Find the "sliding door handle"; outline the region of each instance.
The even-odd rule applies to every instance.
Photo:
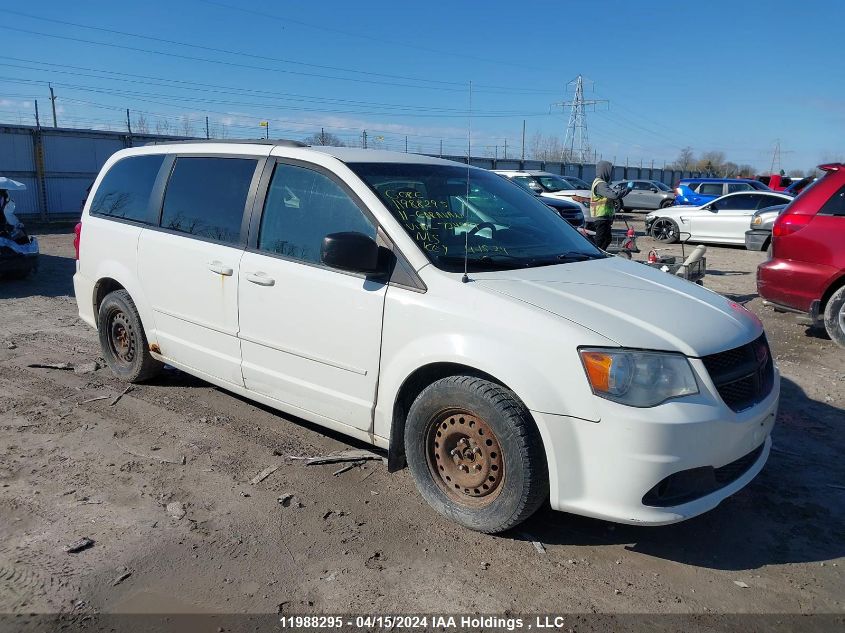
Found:
[[[272,286],[275,284],[275,280],[267,275],[263,272],[257,272],[255,273],[246,273],[245,278],[250,282],[258,285],[265,286]]]

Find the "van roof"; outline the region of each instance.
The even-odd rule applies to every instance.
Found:
[[[467,164],[419,154],[382,150],[347,147],[319,146],[311,146],[298,141],[286,139],[224,139],[155,142],[148,143],[146,147],[154,146],[168,153],[196,151],[211,153],[226,153],[238,145],[241,150],[250,146],[262,146],[262,154],[270,153],[274,148],[291,148],[306,152],[313,152],[332,156],[345,163],[360,163],[365,162],[388,163],[436,164],[465,166]],[[216,148],[215,144],[223,147]]]

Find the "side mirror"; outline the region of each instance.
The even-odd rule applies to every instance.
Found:
[[[371,274],[383,272],[383,268],[380,264],[380,248],[373,238],[358,232],[340,232],[327,235],[323,239],[321,247],[321,260],[325,265],[342,270],[367,274]]]
[[[658,192],[658,188],[657,187],[654,187],[650,188],[650,190],[652,193],[656,193]]]

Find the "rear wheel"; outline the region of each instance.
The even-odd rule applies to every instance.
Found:
[[[103,299],[98,312],[98,333],[103,356],[107,364],[117,377],[125,382],[136,383],[151,378],[159,372],[164,364],[151,356],[146,338],[137,309],[129,293],[122,289],[111,292]]]
[[[832,294],[825,307],[824,316],[824,324],[827,332],[831,339],[841,347],[845,347],[845,285]]]
[[[651,229],[651,236],[656,240],[663,243],[674,243],[678,241],[679,231],[677,223],[670,218],[658,218],[653,223]]]
[[[501,532],[517,525],[533,514],[548,497],[548,473],[541,439],[531,416],[511,391],[493,382],[473,376],[453,376],[439,380],[423,390],[411,407],[406,424],[405,449],[410,471],[421,494],[432,507],[446,517],[471,529],[487,533]]]

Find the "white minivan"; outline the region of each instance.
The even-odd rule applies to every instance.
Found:
[[[484,532],[499,532],[520,524],[548,499],[554,509],[621,522],[654,525],[673,523],[707,511],[750,482],[768,458],[779,393],[779,377],[760,321],[743,307],[711,291],[646,266],[606,255],[536,198],[489,171],[414,154],[303,145],[293,141],[172,143],[119,151],[108,160],[94,184],[79,226],[75,290],[80,317],[98,330],[104,357],[117,376],[129,382],[147,380],[166,363],[232,392],[385,449],[391,471],[407,465],[423,497],[438,511],[462,525]]]

